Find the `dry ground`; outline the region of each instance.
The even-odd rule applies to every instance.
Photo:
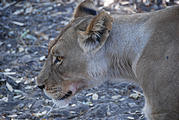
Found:
[[[144,100],[142,92],[140,88],[133,84],[125,83],[116,84],[110,83],[106,83],[99,87],[84,91],[76,95],[69,107],[61,109],[55,108],[50,112],[49,112],[52,107],[52,101],[45,96],[41,90],[36,87],[34,80],[41,69],[45,59],[45,55],[47,54],[47,47],[48,41],[53,40],[60,32],[60,31],[70,20],[74,9],[78,3],[78,1],[70,0],[66,1],[60,0],[53,1],[43,0],[24,0],[20,1],[10,0],[1,0],[0,3],[0,119],[4,120],[17,119],[28,119],[33,120],[45,119],[66,120],[66,119],[83,120],[145,120],[144,116],[140,109],[144,106]],[[105,8],[102,1],[96,3],[101,10],[103,8],[112,12],[117,12],[121,14],[131,14],[137,12],[147,12],[157,10],[165,7],[171,4],[170,2],[164,5],[163,4],[151,3],[146,1],[143,3],[134,4],[135,1],[119,1],[117,0],[116,3],[106,4],[105,2]]]

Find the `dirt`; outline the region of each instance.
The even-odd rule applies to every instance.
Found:
[[[44,119],[65,120],[67,119],[82,120],[145,120],[144,115],[141,110],[144,105],[144,99],[142,91],[138,86],[132,83],[106,83],[97,88],[85,90],[73,97],[72,101],[68,107],[64,108],[53,107],[53,101],[47,98],[44,94],[35,84],[36,77],[41,69],[45,59],[45,55],[47,54],[47,46],[49,41],[54,39],[59,34],[61,30],[70,20],[74,9],[78,3],[78,2],[72,0],[70,1],[51,1],[45,0],[13,1],[13,0],[6,3],[0,2],[0,119],[4,120],[19,119],[24,119],[35,120]],[[155,10],[162,8],[154,5],[138,9],[125,4],[120,10],[118,9],[114,10],[114,5],[104,8],[107,10],[116,11],[122,14],[131,14],[137,12],[145,12]],[[102,5],[98,3],[98,7]],[[125,8],[129,8],[126,11]]]

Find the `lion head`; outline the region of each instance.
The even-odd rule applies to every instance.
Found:
[[[48,51],[48,56],[40,73],[37,78],[36,84],[41,88],[42,88],[47,96],[57,101],[69,99],[79,91],[85,88],[89,88],[100,84],[107,71],[107,61],[103,58],[105,50],[105,43],[108,39],[109,33],[112,27],[112,18],[107,13],[103,11],[98,14],[96,10],[92,9],[91,4],[92,0],[87,0],[83,2],[77,7],[72,20],[61,32],[59,36],[54,40],[50,41]],[[90,4],[89,6],[85,4]]]

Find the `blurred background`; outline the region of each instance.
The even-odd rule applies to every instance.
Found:
[[[56,107],[52,109],[53,104],[35,84],[36,77],[41,69],[47,54],[47,46],[49,41],[54,39],[59,34],[61,30],[71,19],[74,9],[82,0],[0,0],[0,120],[27,119],[34,120],[45,119],[66,120],[66,119],[83,120],[145,120],[144,116],[141,110],[144,105],[144,98],[141,89],[133,83],[118,83],[116,84],[107,82],[99,87],[83,91],[75,96],[69,107],[61,109]],[[94,0],[96,6],[100,9],[104,9],[112,13],[125,14],[131,14],[156,11],[157,10],[164,9],[169,6],[179,4],[179,0]]]

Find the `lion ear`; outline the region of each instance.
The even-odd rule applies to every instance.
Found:
[[[80,47],[84,50],[82,51],[88,52],[92,51],[95,52],[97,51],[103,46],[107,39],[109,35],[109,33],[112,28],[112,24],[113,20],[111,16],[107,13],[103,11],[103,12],[100,13],[92,19],[89,25],[87,26],[86,31],[78,31],[79,35],[78,33],[78,40]]]
[[[73,18],[74,18],[74,19],[78,17],[82,17],[88,15],[97,15],[96,7],[95,6],[93,0],[86,0],[82,2],[77,6],[77,8],[75,10]]]

